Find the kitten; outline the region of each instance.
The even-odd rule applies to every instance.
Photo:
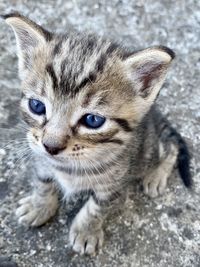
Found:
[[[184,183],[187,187],[191,186],[191,181],[189,167],[190,158],[186,144],[179,134],[172,128],[167,120],[159,113],[154,103],[165,78],[168,69],[174,57],[174,52],[168,48],[159,46],[145,49],[137,52],[132,52],[104,38],[91,34],[72,32],[63,35],[50,33],[32,21],[18,13],[2,16],[14,31],[17,43],[19,62],[19,75],[22,81],[21,112],[24,120],[30,127],[27,137],[28,142],[34,153],[35,186],[32,194],[20,201],[20,206],[17,210],[18,222],[32,226],[39,226],[43,224],[54,215],[58,207],[57,186],[61,188],[66,198],[80,192],[86,191],[90,193],[89,198],[73,220],[70,230],[69,237],[73,250],[81,254],[94,254],[97,248],[102,246],[104,234],[102,228],[103,222],[112,207],[121,201],[131,180],[138,178],[143,179],[144,192],[151,198],[163,193],[166,186],[168,178],[177,162],[180,175]]]

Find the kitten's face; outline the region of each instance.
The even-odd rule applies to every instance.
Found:
[[[72,164],[94,164],[94,162],[107,162],[121,152],[130,143],[135,128],[149,109],[156,97],[163,82],[167,69],[173,57],[172,51],[168,49],[159,47],[144,50],[128,56],[119,46],[113,44],[106,40],[90,35],[83,35],[71,33],[61,37],[49,33],[26,18],[18,14],[12,14],[6,17],[7,22],[12,26],[15,32],[17,41],[19,58],[19,73],[22,80],[23,97],[21,103],[23,117],[30,127],[28,138],[30,145],[34,151],[54,161]]]
[[[78,52],[75,48],[69,49],[70,55],[53,54],[57,40],[50,45],[45,47],[41,47],[35,51],[30,71],[28,68],[25,78],[22,83],[23,97],[21,101],[21,108],[23,117],[30,127],[28,134],[28,139],[31,147],[35,152],[57,161],[66,162],[82,161],[86,164],[95,161],[99,161],[108,160],[112,155],[120,152],[131,138],[131,132],[134,125],[140,116],[136,111],[133,102],[134,95],[131,87],[122,75],[122,67],[121,59],[116,55],[105,52],[111,44],[106,44],[106,48],[102,49],[100,54],[97,48],[91,53],[90,49],[83,55],[81,45]],[[97,71],[99,62],[104,60],[101,71]],[[69,43],[64,40],[62,45],[66,48]],[[75,61],[78,55],[81,59],[81,63]],[[79,46],[79,40],[77,40],[77,46]],[[89,63],[93,60],[93,64]]]

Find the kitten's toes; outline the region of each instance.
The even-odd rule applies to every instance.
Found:
[[[152,175],[150,175],[144,179],[143,183],[144,193],[149,196],[153,198],[157,197],[159,195],[163,194],[164,191],[166,187],[167,183],[167,178],[159,176],[156,176],[156,175],[152,173]]]
[[[70,233],[70,243],[74,251],[82,255],[84,254],[91,255],[95,255],[97,250],[101,248],[103,243],[104,234],[102,229],[99,229],[94,231],[93,232],[91,228],[91,232],[82,230],[83,231],[77,230],[72,230],[71,228]]]
[[[40,226],[47,222],[51,217],[55,214],[58,207],[58,201],[56,197],[51,197],[51,199],[43,199],[39,201],[35,196],[30,196],[25,198],[24,198],[19,201],[20,206],[18,207],[16,211],[16,215],[18,218],[19,223],[29,226],[34,227]]]

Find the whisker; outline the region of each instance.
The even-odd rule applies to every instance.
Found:
[[[28,147],[24,147],[19,151],[18,152],[22,153],[19,155],[21,156],[17,158],[13,163],[13,168],[10,168],[8,175],[9,176],[13,175],[14,171],[18,170],[21,165],[21,163],[24,163],[25,158],[26,160],[26,162],[27,164],[27,160],[29,156],[32,156],[32,150]]]

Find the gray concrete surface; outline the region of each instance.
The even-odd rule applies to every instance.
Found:
[[[169,74],[159,99],[160,107],[187,140],[193,153],[192,166],[194,188],[191,192],[185,189],[176,173],[171,178],[168,189],[164,195],[154,200],[150,200],[142,194],[140,186],[134,184],[125,208],[118,216],[114,215],[109,218],[105,225],[106,237],[104,247],[97,256],[92,258],[79,256],[73,253],[68,246],[68,225],[77,203],[63,204],[57,216],[46,225],[38,229],[29,230],[17,224],[14,214],[18,200],[29,191],[32,173],[27,166],[27,160],[19,159],[24,155],[20,152],[23,144],[24,130],[21,125],[18,113],[18,106],[20,97],[15,43],[13,33],[3,21],[0,22],[0,202],[0,257],[0,262],[4,261],[7,257],[17,263],[19,267],[46,267],[83,266],[162,267],[200,267],[200,261],[200,118],[200,77],[199,73],[200,65],[200,0],[149,0],[145,1],[115,0],[110,1],[102,0],[60,0],[54,1],[34,0],[0,0],[0,13],[6,13],[13,9],[20,11],[44,25],[49,29],[60,31],[67,30],[73,27],[81,30],[86,29],[110,36],[134,48],[142,48],[157,44],[167,45],[175,50],[177,57]]]

